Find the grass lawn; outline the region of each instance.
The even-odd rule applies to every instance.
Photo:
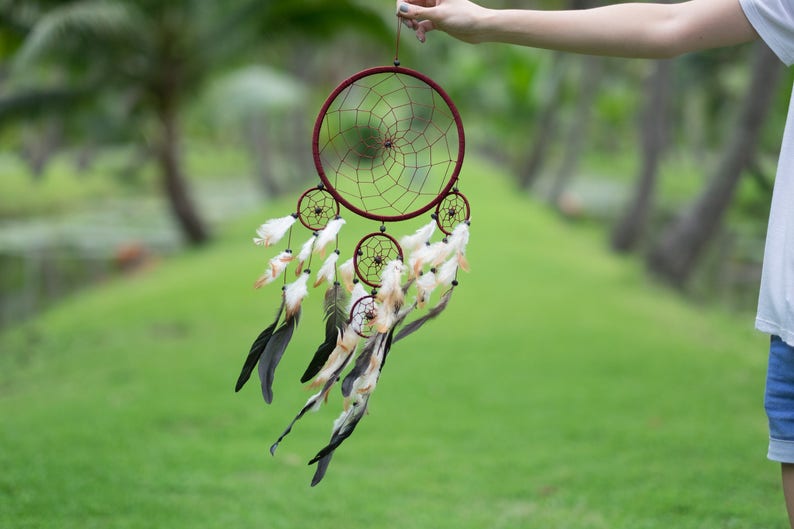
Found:
[[[311,291],[300,327],[276,375],[274,404],[264,405],[255,380],[236,395],[232,388],[251,340],[274,315],[279,289],[255,291],[250,287],[273,252],[252,246],[250,237],[257,222],[289,212],[293,201],[271,205],[255,218],[229,226],[218,243],[74,297],[39,318],[0,337],[0,528],[401,528],[576,528],[632,529],[783,528],[786,520],[776,465],[765,460],[766,430],[762,404],[767,338],[752,330],[752,317],[691,305],[646,281],[638,264],[607,254],[600,233],[564,223],[537,204],[512,192],[505,176],[470,159],[461,186],[472,202],[473,220],[468,256],[472,266],[443,316],[393,348],[367,416],[350,439],[338,450],[323,483],[309,488],[313,468],[305,464],[326,442],[341,402],[334,397],[321,412],[304,417],[272,458],[267,449],[309,395],[297,380],[322,335],[320,290]],[[351,244],[364,225],[352,221],[342,234]]]

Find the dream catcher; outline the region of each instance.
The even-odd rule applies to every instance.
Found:
[[[464,130],[456,107],[440,86],[424,74],[402,67],[395,55],[394,66],[370,68],[350,76],[331,93],[321,108],[313,129],[312,148],[320,183],[299,196],[295,212],[266,222],[257,229],[256,244],[270,249],[286,239],[286,248],[272,255],[264,272],[255,282],[257,288],[276,283],[282,284],[282,300],[274,321],[255,338],[234,389],[238,392],[257,368],[264,402],[272,403],[274,373],[299,323],[302,302],[312,288],[324,286],[324,336],[300,379],[315,391],[269,450],[274,454],[278,445],[306,413],[320,409],[337,383],[342,393],[342,412],[334,423],[330,440],[308,463],[317,465],[312,487],[322,480],[335,450],[350,436],[365,413],[391,347],[442,312],[451,299],[459,269],[468,270],[465,253],[469,237],[470,204],[457,186],[464,155]],[[341,208],[375,222],[374,229],[343,247],[345,214]],[[397,236],[397,223],[428,214],[429,222],[407,235]]]

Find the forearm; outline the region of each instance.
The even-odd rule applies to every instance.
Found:
[[[430,4],[430,8],[415,8],[404,11],[406,18],[413,18],[418,37],[423,40],[425,30],[440,29],[469,42],[500,42],[595,55],[654,58],[675,56],[686,52],[736,44],[758,38],[742,11],[739,0],[691,0],[674,4],[651,3],[630,3],[610,5],[586,10],[548,11],[514,9],[510,10],[486,9],[465,0],[407,0],[411,2]],[[425,15],[428,22],[415,22]]]
[[[673,6],[661,4],[619,4],[586,10],[564,11],[500,10],[486,10],[478,24],[479,40],[483,42],[499,42],[596,55],[632,57],[664,57],[679,53],[668,34],[674,31],[675,17]]]

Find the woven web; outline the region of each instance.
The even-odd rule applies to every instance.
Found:
[[[391,236],[381,233],[374,233],[366,236],[359,242],[354,254],[354,266],[358,277],[369,286],[377,288],[381,286],[381,274],[387,263],[395,259],[403,259],[402,251],[398,243]]]
[[[339,205],[329,192],[320,188],[315,188],[307,191],[299,198],[297,207],[299,219],[304,226],[311,230],[320,230],[326,227],[327,223],[337,215],[339,214]]]
[[[434,88],[418,78],[393,72],[381,72],[359,78],[343,89],[328,106],[318,131],[318,146],[319,159],[329,184],[343,201],[366,216],[380,219],[415,216],[433,205],[455,174],[456,163],[462,154],[455,116],[446,101]]]

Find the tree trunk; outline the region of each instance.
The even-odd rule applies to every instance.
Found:
[[[582,90],[577,101],[575,111],[566,137],[562,163],[555,177],[548,195],[549,202],[554,205],[558,205],[561,197],[577,169],[584,146],[588,127],[592,114],[592,109],[601,75],[603,58],[594,56],[586,56],[582,58],[583,71],[580,83]]]
[[[529,190],[537,179],[544,165],[549,148],[555,137],[558,126],[560,110],[562,99],[562,91],[561,87],[564,76],[566,54],[559,53],[554,54],[553,64],[549,84],[549,90],[539,114],[537,122],[534,142],[519,170],[519,187],[524,190]]]
[[[645,231],[655,191],[659,161],[667,143],[669,130],[668,115],[670,103],[672,60],[658,60],[648,80],[647,94],[641,122],[642,160],[634,195],[624,214],[614,227],[611,236],[611,248],[617,252],[628,252],[634,249]]]
[[[776,93],[777,81],[783,69],[779,60],[764,44],[758,43],[755,50],[750,84],[741,106],[733,136],[726,146],[720,161],[706,188],[694,205],[666,230],[648,256],[647,265],[652,272],[679,288],[684,285],[708,242],[719,229],[725,212],[730,204],[742,172],[752,160],[763,125]]]
[[[180,152],[180,136],[176,106],[167,102],[158,107],[161,130],[161,136],[157,151],[157,160],[160,167],[163,189],[169,201],[174,216],[187,243],[193,246],[201,245],[209,241],[209,233],[194,203],[189,194],[187,182],[182,170]]]

